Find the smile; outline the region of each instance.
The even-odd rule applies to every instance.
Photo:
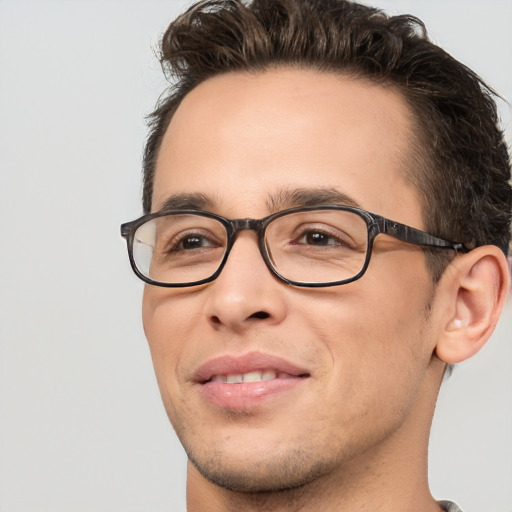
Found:
[[[235,384],[245,382],[253,382],[268,381],[276,379],[286,379],[295,378],[296,376],[283,372],[278,372],[274,370],[265,370],[263,371],[252,371],[242,374],[216,375],[209,380],[212,382],[219,382],[231,384]]]
[[[209,360],[196,371],[193,379],[199,386],[201,396],[208,402],[223,409],[242,410],[255,410],[264,404],[271,404],[297,389],[311,376],[307,369],[298,366],[282,358],[258,352],[253,352],[248,354],[238,355],[222,355]]]

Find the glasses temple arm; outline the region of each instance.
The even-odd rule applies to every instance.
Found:
[[[451,249],[460,252],[466,252],[469,250],[461,243],[456,243],[439,238],[425,232],[400,223],[383,218],[379,218],[380,232],[387,234],[408,243],[428,247],[433,247]]]

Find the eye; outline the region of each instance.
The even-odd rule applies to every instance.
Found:
[[[172,237],[167,245],[167,249],[166,252],[170,254],[173,253],[188,252],[211,248],[218,248],[221,244],[212,233],[202,233],[191,231],[185,232],[177,233]]]
[[[337,227],[324,224],[320,225],[317,222],[316,225],[303,225],[295,229],[295,233],[292,237],[292,245],[301,245],[305,247],[324,247],[329,248],[342,247],[349,248],[354,246],[354,241],[346,232]]]
[[[341,243],[338,239],[327,233],[321,231],[315,230],[317,231],[310,230],[302,234],[296,241],[296,243],[309,245],[316,246],[328,246],[341,245]]]
[[[187,250],[214,246],[214,244],[207,238],[201,235],[191,234],[184,237],[178,242],[177,248],[180,249]]]

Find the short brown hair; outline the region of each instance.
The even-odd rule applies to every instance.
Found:
[[[494,93],[476,74],[429,40],[423,23],[411,15],[389,16],[377,9],[345,0],[206,0],[197,3],[170,24],[161,41],[161,64],[172,85],[149,117],[150,132],[144,153],[143,169],[144,173],[143,205],[145,212],[150,212],[156,161],[162,140],[173,115],[185,95],[200,83],[213,76],[230,72],[257,72],[280,66],[293,66],[363,77],[398,89],[410,107],[417,122],[417,165],[407,177],[414,183],[421,195],[425,229],[439,237],[463,243],[469,247],[491,244],[499,247],[507,254],[511,237],[512,195],[509,154],[498,121]],[[444,253],[426,251],[435,281],[445,268]]]

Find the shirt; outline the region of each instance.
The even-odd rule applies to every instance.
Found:
[[[444,500],[438,502],[445,512],[463,512],[458,506],[458,505],[450,501],[444,501]]]

